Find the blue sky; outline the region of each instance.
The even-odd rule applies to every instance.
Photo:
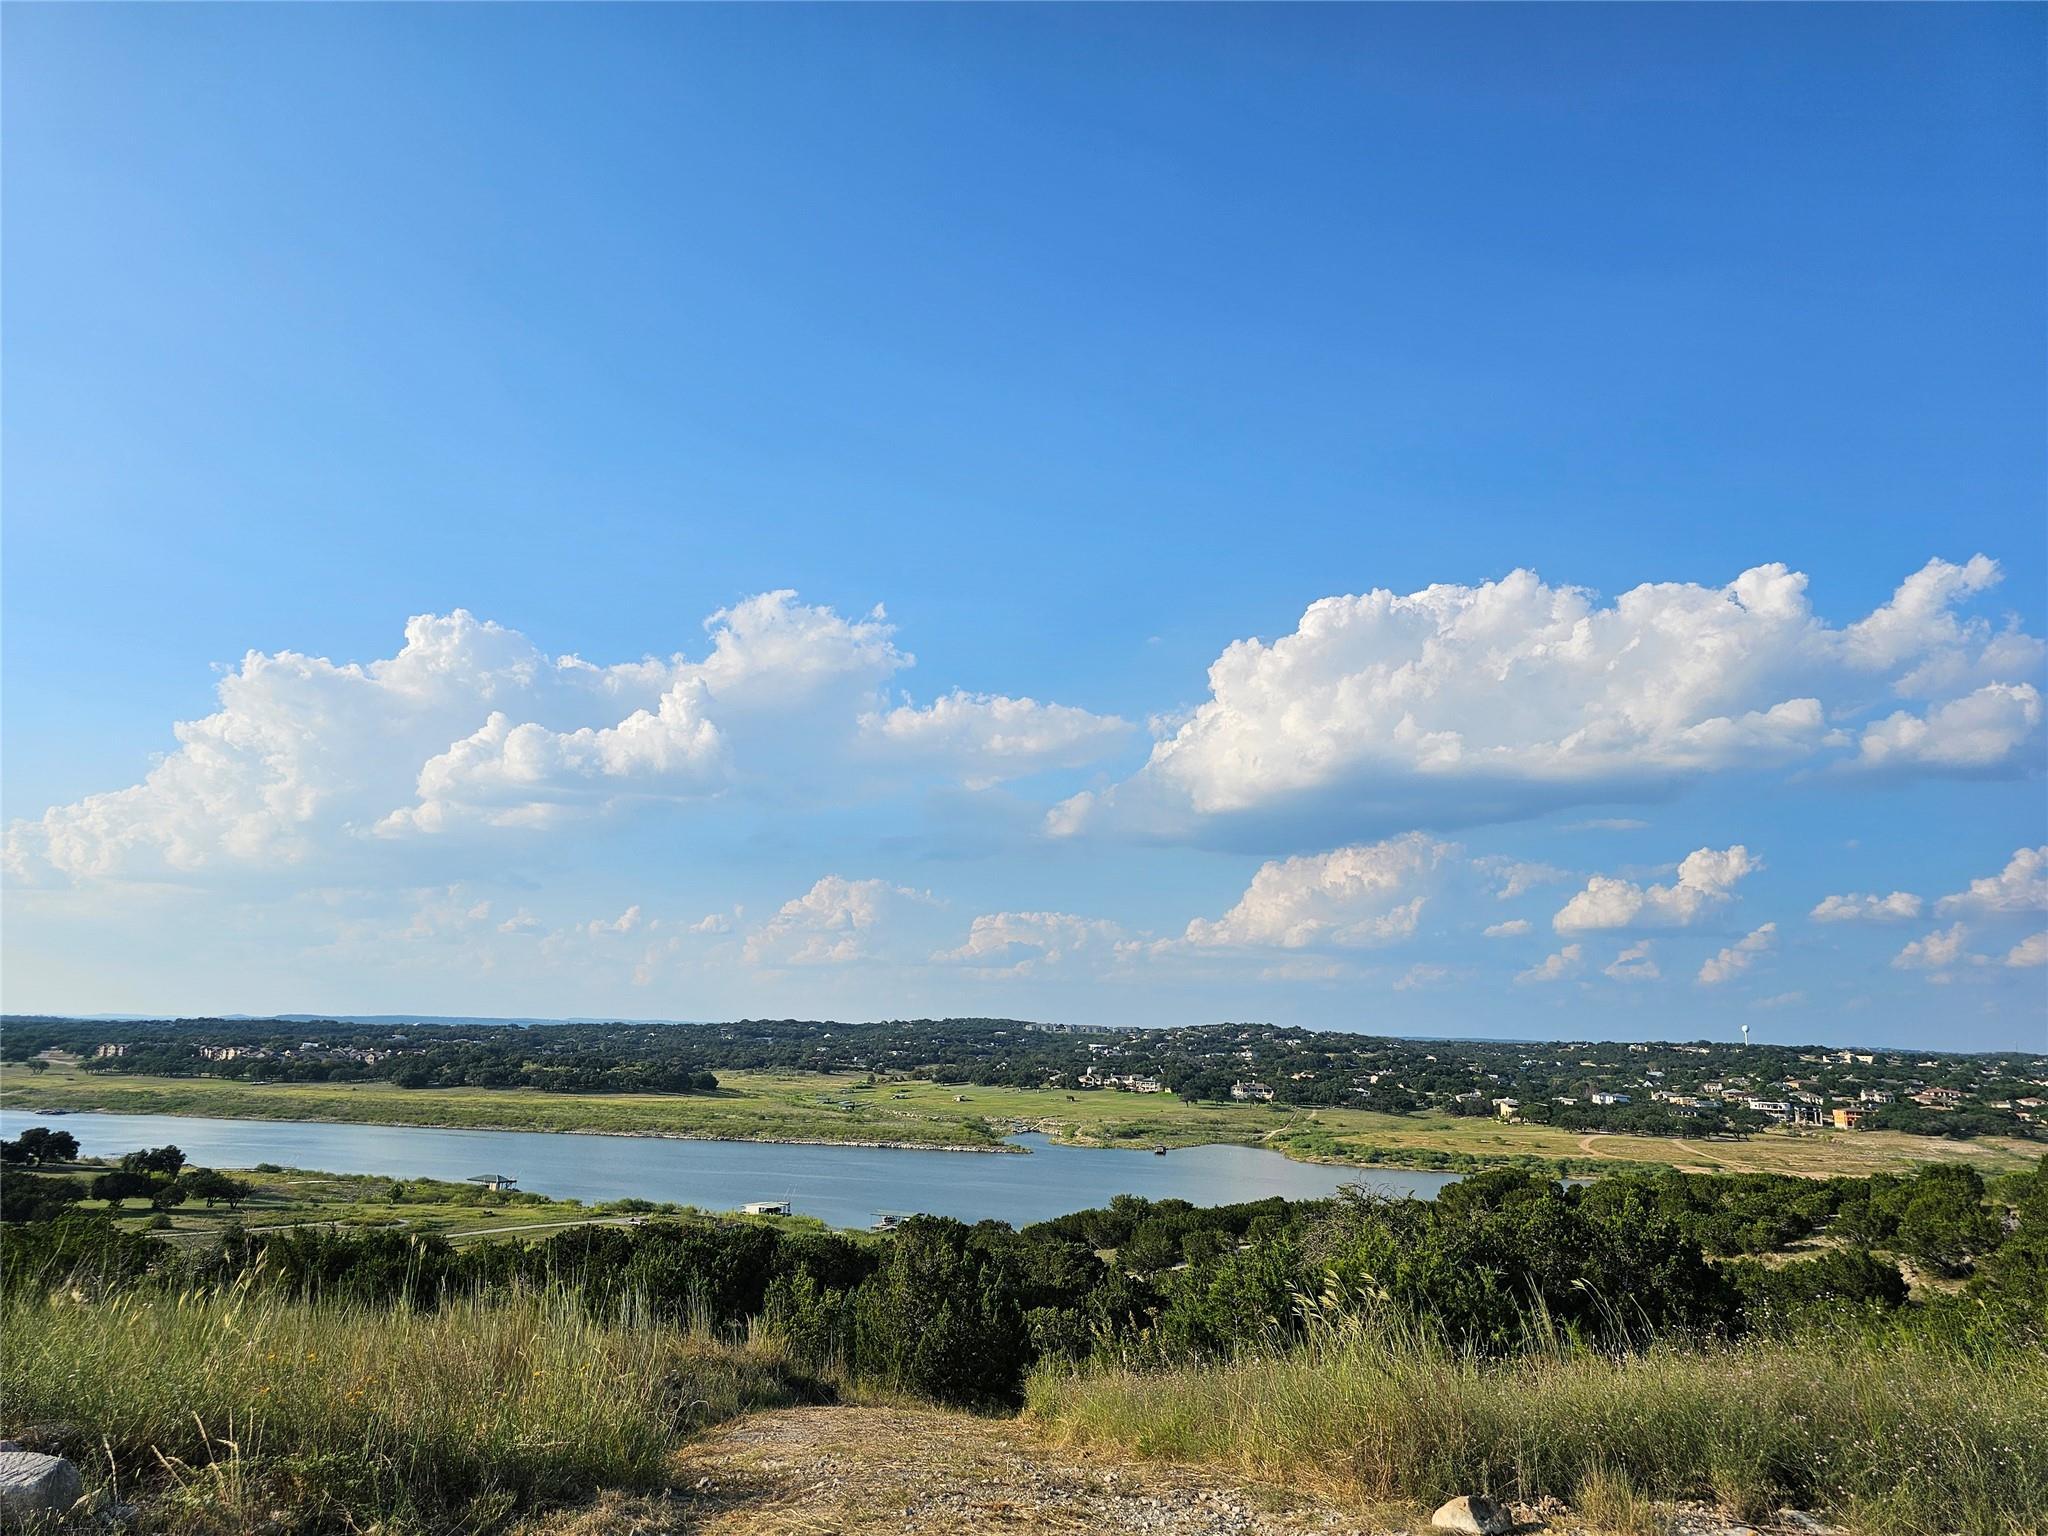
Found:
[[[15,1010],[328,1010],[639,1015],[999,1013],[1113,1023],[1239,1018],[1431,1033],[1714,1036],[2041,1047],[2048,1039],[2042,635],[2047,633],[2043,13],[2026,7],[168,8],[10,7],[5,18],[5,1007]]]

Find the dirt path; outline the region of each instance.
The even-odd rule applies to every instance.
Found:
[[[1726,1159],[1696,1143],[1688,1142],[1676,1137],[1666,1137],[1667,1141],[1681,1154],[1681,1160],[1675,1160],[1673,1166],[1687,1172],[1738,1171]],[[1596,1144],[1603,1139],[1618,1139],[1611,1133],[1594,1132],[1579,1136],[1577,1144],[1583,1154],[1594,1157],[1610,1159],[1620,1154],[1611,1154]],[[1705,1159],[1704,1165],[1698,1161],[1685,1159]]]
[[[522,1524],[516,1536],[1037,1536],[1434,1536],[1426,1511],[1391,1505],[1366,1510],[1340,1507],[1304,1492],[1164,1463],[1136,1463],[1050,1445],[1022,1421],[979,1418],[933,1409],[834,1406],[756,1412],[711,1430],[674,1456],[669,1492],[653,1495],[606,1494],[586,1505]],[[1809,1517],[1782,1510],[1778,1520],[1746,1526],[1701,1505],[1660,1505],[1653,1521],[1598,1529],[1656,1530],[1667,1536],[1847,1536]],[[1520,1536],[1595,1536],[1581,1516],[1547,1500],[1540,1510],[1514,1506]]]
[[[531,1536],[829,1536],[889,1533],[893,1536],[1127,1536],[1375,1536],[1382,1528],[1313,1498],[1180,1468],[1117,1463],[1047,1446],[1022,1424],[911,1408],[823,1407],[756,1413],[711,1431],[678,1455],[674,1494],[657,1498],[615,1497],[528,1528]]]

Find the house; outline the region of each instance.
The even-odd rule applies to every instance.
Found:
[[[124,1043],[105,1043],[96,1047],[93,1054],[96,1059],[103,1059],[124,1057],[129,1052],[130,1046]]]
[[[1504,1119],[1511,1119],[1518,1114],[1521,1106],[1518,1101],[1512,1098],[1501,1098],[1493,1101],[1493,1106],[1498,1116]]]
[[[1863,1117],[1863,1111],[1842,1107],[1832,1109],[1831,1116],[1833,1126],[1837,1129],[1849,1130],[1857,1128]]]
[[[1164,1085],[1160,1078],[1135,1074],[1112,1075],[1102,1081],[1119,1090],[1136,1093],[1158,1093],[1164,1091]]]
[[[1889,1091],[1873,1088],[1863,1088],[1858,1095],[1859,1101],[1866,1104],[1888,1104],[1894,1102],[1895,1095]]]
[[[742,1211],[748,1215],[787,1216],[792,1214],[792,1205],[788,1199],[779,1200],[754,1201],[743,1204]]]
[[[1622,1105],[1628,1105],[1631,1101],[1630,1095],[1624,1093],[1602,1092],[1595,1092],[1590,1095],[1590,1102],[1595,1105],[1611,1106]]]
[[[1274,1090],[1269,1086],[1259,1082],[1238,1081],[1234,1083],[1229,1093],[1233,1100],[1242,1102],[1251,1101],[1267,1102],[1274,1098]]]
[[[468,1177],[467,1182],[476,1183],[493,1192],[507,1192],[516,1189],[516,1179],[510,1176],[493,1173]]]

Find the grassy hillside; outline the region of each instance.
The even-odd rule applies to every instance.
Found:
[[[180,1531],[382,1529],[390,1531],[492,1530],[517,1510],[580,1498],[599,1488],[646,1488],[661,1481],[666,1458],[693,1430],[751,1407],[797,1402],[812,1393],[771,1345],[718,1343],[701,1332],[627,1321],[593,1322],[574,1296],[538,1295],[450,1303],[434,1311],[316,1305],[235,1289],[224,1294],[135,1292],[83,1305],[15,1295],[0,1308],[0,1412],[10,1425],[77,1425],[62,1446],[94,1481],[147,1493],[151,1525]]]
[[[1057,1496],[1070,1509],[920,1529],[1048,1529],[1121,1536],[1111,1492],[1077,1473],[1091,1458],[1169,1460],[1182,1523],[1144,1527],[1206,1532],[1202,1477],[1321,1491],[1329,1504],[1422,1506],[1457,1490],[1574,1504],[1595,1526],[1651,1536],[1650,1501],[1706,1500],[1746,1519],[1785,1503],[1896,1536],[2012,1536],[2048,1528],[2048,1162],[1992,1185],[1951,1166],[1861,1183],[1660,1174],[1572,1183],[1510,1170],[1458,1180],[1434,1200],[1262,1201],[1215,1207],[1125,1199],[1021,1229],[916,1216],[882,1237],[774,1222],[678,1217],[455,1245],[429,1230],[225,1227],[213,1244],[171,1247],[44,1193],[61,1214],[9,1223],[0,1246],[0,1434],[63,1450],[145,1508],[137,1528],[172,1533],[502,1530],[560,1509],[564,1532],[897,1530],[816,1506],[810,1523],[761,1524],[699,1508],[675,1452],[696,1430],[748,1407],[828,1394],[925,1408],[899,1436],[895,1467],[864,1471],[865,1432],[814,1422],[728,1431],[718,1478],[756,1475],[748,1452],[889,1492],[887,1510],[957,1511],[981,1472],[927,1487],[917,1440],[949,1441],[936,1409],[1030,1414],[973,1463]],[[1024,1445],[1035,1434],[1067,1443],[1056,1475]],[[13,1168],[1,1188],[18,1193],[56,1175]],[[1911,1289],[1889,1255],[1909,1257],[1926,1282]],[[1236,1526],[1266,1536],[1300,1536],[1303,1525]],[[766,1521],[788,1488],[754,1504]]]
[[[729,1073],[712,1095],[573,1095],[522,1090],[409,1090],[382,1083],[262,1085],[229,1080],[154,1078],[88,1073],[60,1064],[39,1075],[11,1071],[0,1086],[0,1103],[10,1108],[100,1109],[118,1112],[754,1140],[796,1140],[990,1149],[1015,1125],[1030,1125],[1079,1143],[1141,1147],[1219,1142],[1264,1145],[1304,1160],[1454,1170],[1540,1160],[1582,1173],[1631,1164],[1672,1165],[1697,1170],[1851,1175],[1907,1168],[1930,1161],[1969,1161],[1987,1174],[2025,1166],[2040,1154],[2038,1146],[1992,1139],[1956,1141],[1878,1132],[1771,1133],[1740,1141],[1697,1141],[1584,1133],[1452,1116],[1185,1104],[1168,1095],[948,1086],[919,1080],[870,1084],[854,1075]]]
[[[1750,1520],[1784,1505],[1828,1511],[1861,1532],[2017,1536],[2048,1527],[2048,1376],[2037,1355],[1970,1355],[1919,1345],[1888,1347],[1863,1334],[1809,1342],[1762,1341],[1725,1348],[1663,1346],[1631,1356],[1560,1350],[1487,1363],[1412,1335],[1389,1337],[1351,1326],[1282,1356],[1170,1371],[1042,1371],[1031,1381],[1029,1414],[1060,1442],[1184,1462],[1214,1464],[1367,1500],[1433,1501],[1476,1488],[1523,1500],[1556,1497],[1621,1530],[1644,1526],[1651,1500],[1705,1500]]]
[[[1595,1530],[1654,1531],[1654,1501],[1706,1500],[1745,1520],[1790,1503],[1876,1536],[2020,1536],[2048,1522],[2048,1374],[2034,1361],[1878,1343],[1868,1336],[1710,1348],[1665,1345],[1627,1358],[1562,1348],[1485,1364],[1419,1338],[1349,1328],[1286,1354],[1174,1372],[1042,1370],[1031,1382],[1028,1414],[1002,1444],[1005,1495],[1066,1477],[1059,1529],[1096,1532],[1089,1506],[1122,1507],[1098,1470],[1123,1458],[1152,1458],[1329,1499],[1334,1506],[1425,1508],[1450,1493],[1482,1488],[1504,1498],[1562,1498]],[[236,1286],[221,1293],[138,1291],[96,1300],[15,1295],[0,1306],[0,1421],[76,1458],[92,1486],[140,1502],[141,1528],[172,1533],[505,1530],[551,1508],[589,1506],[594,1520],[561,1528],[612,1530],[621,1495],[654,1495],[630,1529],[696,1529],[662,1498],[698,1498],[697,1464],[681,1453],[701,1430],[752,1410],[832,1396],[757,1328],[740,1343],[629,1316],[596,1323],[572,1295],[541,1293],[449,1302],[437,1310],[317,1304]],[[811,1421],[804,1437],[831,1441],[835,1485],[862,1488],[869,1454],[900,1504],[944,1484],[942,1447],[975,1438],[988,1421],[926,1412],[924,1449],[866,1445],[866,1434]],[[1059,1446],[1086,1452],[1097,1475],[1068,1477]],[[767,1434],[778,1467],[791,1451],[786,1424]],[[1188,1478],[1131,1479],[1140,1492]]]

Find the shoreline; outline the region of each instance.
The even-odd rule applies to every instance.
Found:
[[[572,1128],[335,1118],[313,1114],[275,1115],[243,1115],[68,1105],[35,1107],[0,1100],[0,1109],[34,1117],[62,1119],[69,1114],[152,1115],[175,1119],[235,1121],[252,1124],[363,1126],[368,1128],[652,1139],[739,1145],[785,1145],[997,1155],[1032,1155],[1032,1149],[1004,1141],[991,1145],[818,1137],[721,1135],[687,1131]],[[1386,1161],[1368,1162],[1298,1154],[1284,1148],[1232,1140],[1163,1143],[1169,1151],[1220,1145],[1269,1152],[1305,1166],[1353,1169],[1364,1175],[1377,1170],[1458,1178],[1479,1169],[1459,1169]],[[1046,1124],[1011,1120],[1009,1135],[1041,1134],[1054,1144],[1072,1149],[1151,1155],[1160,1142],[1133,1145],[1062,1136]],[[1516,1166],[1508,1160],[1486,1166]]]
[[[503,1134],[594,1136],[624,1139],[656,1139],[754,1145],[841,1146],[866,1149],[953,1152],[973,1154],[1029,1155],[1030,1149],[1001,1143],[993,1145],[815,1137],[717,1135],[684,1131],[575,1128],[338,1118],[314,1114],[274,1115],[239,1115],[220,1113],[195,1113],[158,1109],[124,1109],[101,1106],[56,1106],[36,1107],[0,1101],[0,1109],[31,1116],[61,1119],[71,1114],[150,1115],[178,1119],[235,1121],[256,1124],[308,1124],[415,1130],[469,1131]]]

